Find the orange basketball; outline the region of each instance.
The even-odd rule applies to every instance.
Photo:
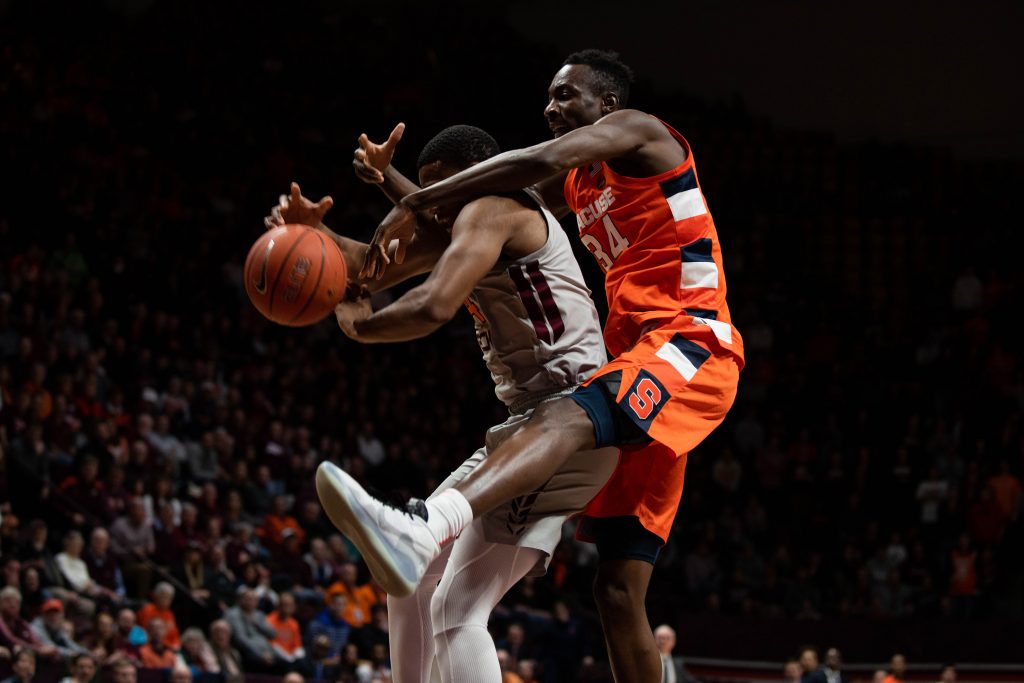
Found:
[[[244,277],[246,291],[253,304],[267,318],[280,324],[292,326],[304,326],[316,323],[328,316],[344,295],[347,279],[347,270],[344,258],[336,243],[321,232],[306,226],[291,224],[277,227],[264,233],[251,248],[245,262]]]

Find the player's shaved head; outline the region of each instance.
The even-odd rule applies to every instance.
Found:
[[[618,96],[619,107],[625,107],[628,101],[631,85],[635,79],[632,69],[622,62],[617,52],[595,49],[586,49],[571,54],[564,60],[563,65],[585,65],[590,67],[593,75],[592,85],[599,94],[611,92]]]
[[[500,147],[491,135],[479,128],[468,125],[455,125],[442,130],[423,147],[417,162],[417,168],[440,162],[446,166],[459,169],[463,169],[487,159],[500,153]]]

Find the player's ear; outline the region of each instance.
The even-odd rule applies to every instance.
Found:
[[[602,98],[601,110],[604,115],[608,114],[619,109],[620,104],[617,94],[613,92],[606,92]]]

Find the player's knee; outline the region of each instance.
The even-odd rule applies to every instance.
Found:
[[[460,588],[452,583],[442,582],[432,596],[430,606],[431,622],[435,636],[453,629],[479,624],[486,626],[489,609],[481,609],[484,600],[466,600],[474,594],[465,586]]]
[[[593,588],[595,600],[599,610],[603,616],[630,614],[644,609],[644,597],[643,592],[624,577],[614,573],[599,571],[595,579]]]

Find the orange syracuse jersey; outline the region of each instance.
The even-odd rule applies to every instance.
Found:
[[[686,139],[669,125],[661,122],[686,151],[686,161],[669,171],[648,178],[633,178],[617,174],[605,162],[571,170],[565,182],[564,193],[569,206],[576,214],[581,240],[595,257],[605,273],[609,312],[604,331],[605,342],[613,357],[626,352],[647,331],[675,319],[674,329],[687,339],[700,342],[714,352],[732,354],[741,369],[743,364],[743,340],[733,326],[726,300],[726,285],[719,238],[698,180],[692,152]]]

